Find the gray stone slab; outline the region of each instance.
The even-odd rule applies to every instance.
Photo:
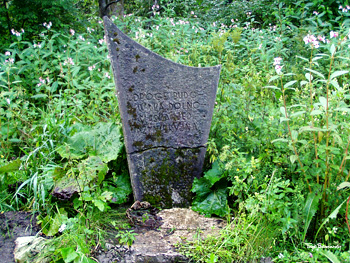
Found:
[[[156,199],[164,207],[185,207],[190,204],[191,196],[190,190],[194,178],[201,175],[204,156],[210,128],[221,66],[202,68],[189,67],[175,63],[160,56],[137,43],[120,31],[108,18],[104,17],[105,32],[115,80],[117,89],[118,102],[123,124],[124,137],[135,200],[146,200],[157,206]],[[153,200],[148,199],[151,195]]]

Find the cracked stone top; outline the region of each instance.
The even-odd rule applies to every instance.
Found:
[[[108,18],[104,17],[105,30],[109,52],[111,58],[116,85],[120,111],[123,123],[124,135],[127,153],[133,153],[160,147],[177,149],[182,148],[195,148],[205,146],[209,133],[219,78],[221,66],[202,68],[189,67],[175,63],[160,56],[137,43],[120,31]]]

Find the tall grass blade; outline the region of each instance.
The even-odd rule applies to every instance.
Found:
[[[316,193],[317,192],[313,192],[308,195],[304,209],[304,215],[305,221],[303,237],[303,241],[305,241],[305,238],[310,224],[312,219],[316,213],[318,208],[318,204],[321,197],[322,196]]]

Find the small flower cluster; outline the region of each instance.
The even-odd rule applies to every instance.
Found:
[[[11,31],[12,34],[18,36],[16,37],[20,37],[23,32],[24,34],[24,30],[22,27],[21,32],[21,33],[13,29]]]
[[[280,57],[276,57],[275,59],[274,57],[274,61],[273,65],[275,66],[276,73],[279,74],[280,74],[283,66],[281,66],[281,64],[282,58]]]
[[[341,10],[343,11],[341,12],[348,12],[350,10],[350,6],[348,5],[345,7],[344,7],[340,5],[339,8]]]
[[[95,65],[88,67],[88,70],[91,71],[96,68],[96,65]]]
[[[73,29],[71,29],[69,30],[71,35],[74,36],[75,32]]]
[[[153,12],[155,10],[157,10],[159,9],[159,5],[153,5],[152,8]]]
[[[105,75],[106,78],[110,79],[111,78],[108,72],[106,72]]]
[[[14,64],[14,58],[11,58],[7,59],[4,61],[5,63]],[[11,56],[11,52],[7,51],[5,52],[5,56]]]
[[[83,41],[85,41],[85,38],[81,35],[79,35],[79,39]]]
[[[45,79],[41,77],[39,77],[39,83],[37,85],[39,88],[41,85],[45,85],[47,81],[48,84],[50,81],[49,77],[48,77]]]
[[[191,15],[193,15],[196,19],[197,17],[197,15],[195,15],[194,11],[191,11]]]
[[[96,31],[92,28],[88,27],[87,28],[88,33],[93,33],[91,32]]]
[[[70,57],[68,57],[68,59],[64,61],[63,65],[68,65],[69,64],[74,66],[76,64],[72,61],[74,60]]]
[[[49,23],[44,22],[43,25],[44,26],[48,29],[50,29],[52,25],[52,24],[51,20]]]
[[[271,27],[269,27],[271,31],[276,31],[277,29],[277,25],[273,25],[273,27],[270,23],[269,25]]]
[[[330,38],[336,38],[340,35],[339,34],[338,32],[330,31]]]
[[[33,46],[35,47],[33,48],[41,48],[41,46],[42,48],[41,43],[36,44],[35,42]]]
[[[5,60],[5,63],[14,64],[14,58],[10,58],[7,60]]]
[[[146,36],[145,33],[143,33],[141,29],[138,29],[140,30],[135,33],[135,37],[136,39],[143,38]]]
[[[247,12],[246,14],[248,17],[252,15],[252,12]]]
[[[152,7],[153,15],[156,16],[154,15],[159,15],[160,13],[161,12],[157,12],[155,11],[159,10],[159,5],[153,5]]]
[[[312,47],[317,48],[319,48],[319,43],[320,41],[324,43],[326,43],[326,40],[324,36],[318,36],[317,38],[313,35],[308,34],[308,35],[303,38],[303,42],[304,41],[306,45],[310,43],[312,44]]]
[[[104,45],[102,44],[106,41],[103,39],[101,39],[98,41],[100,45]]]

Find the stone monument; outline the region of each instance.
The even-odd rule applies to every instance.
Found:
[[[162,57],[142,46],[121,32],[111,21],[108,17],[104,17],[104,24],[107,44],[112,63],[120,113],[121,115],[131,181],[135,200],[146,201],[163,208],[174,207],[190,207],[192,197],[191,190],[194,178],[201,176],[202,169],[215,101],[221,66],[202,68],[189,67],[175,63]]]

